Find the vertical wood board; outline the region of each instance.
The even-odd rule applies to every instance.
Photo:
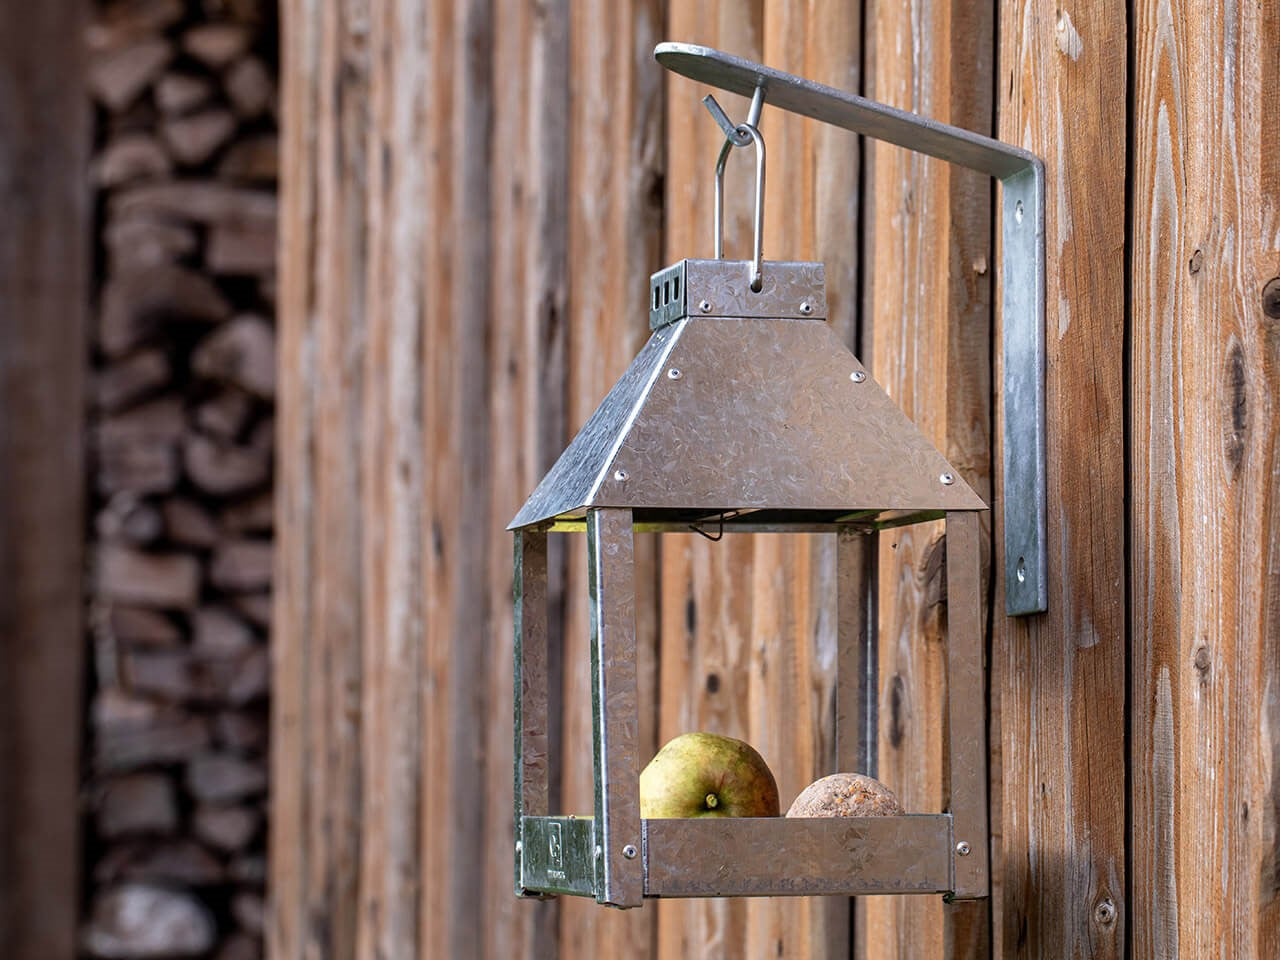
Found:
[[[90,110],[81,40],[88,9],[78,2],[52,2],[33,8],[8,3],[0,16],[0,206],[6,227],[0,248],[0,460],[0,771],[0,941],[14,960],[68,960],[77,955],[80,841],[79,756],[82,724],[84,475],[83,424],[88,338],[90,204],[88,186]]]
[[[1280,949],[1280,860],[1277,856],[1277,685],[1280,681],[1280,458],[1275,397],[1280,386],[1280,321],[1263,312],[1263,287],[1280,272],[1276,163],[1280,139],[1265,107],[1279,80],[1280,17],[1272,5],[1196,2],[1140,3],[1134,8],[1134,128],[1132,246],[1131,454],[1133,503],[1131,515],[1132,758],[1133,951],[1142,956],[1272,956]]]
[[[1126,21],[1122,5],[1094,0],[1067,8],[1038,0],[1003,0],[999,8],[998,130],[1001,138],[1032,150],[1045,159],[1048,180],[1046,225],[1047,473],[1049,585],[1047,614],[1019,619],[994,616],[992,682],[999,685],[1002,787],[1000,877],[1001,898],[997,948],[1002,956],[1125,956],[1125,705],[1124,542],[1123,403],[1125,184]],[[1001,492],[997,484],[995,515],[995,608],[1003,606]]]
[[[982,497],[991,502],[990,398],[990,288],[992,183],[987,176],[889,145],[868,142],[868,156],[864,357],[876,379]],[[879,562],[880,778],[898,793],[908,811],[935,812],[947,807],[948,793],[944,755],[947,696],[980,697],[984,692],[949,688],[945,668],[946,621],[945,552],[941,523],[899,528],[882,535]],[[957,0],[908,6],[875,2],[867,4],[867,94],[876,100],[981,133],[992,132],[992,11],[981,3]],[[866,957],[986,956],[988,920],[986,902],[945,905],[933,896],[867,899],[859,914]],[[990,514],[983,514],[983,529],[990,529]]]

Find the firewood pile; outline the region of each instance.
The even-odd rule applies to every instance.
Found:
[[[99,5],[88,35],[90,94],[98,106],[97,145],[91,175],[98,202],[96,317],[89,435],[92,497],[90,627],[94,670],[86,751],[87,915],[81,936],[85,955],[106,958],[209,957],[218,960],[253,960],[263,954],[267,768],[268,630],[271,601],[277,111],[277,13],[269,0],[117,0]]]

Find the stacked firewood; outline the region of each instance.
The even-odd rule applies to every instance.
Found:
[[[91,94],[98,106],[97,153],[91,173],[100,209],[89,483],[94,501],[90,617],[94,669],[87,742],[86,822],[89,896],[82,943],[87,956],[110,958],[193,957],[245,960],[261,957],[264,916],[268,630],[271,601],[277,111],[276,13],[270,0],[118,0],[101,5],[88,37]]]

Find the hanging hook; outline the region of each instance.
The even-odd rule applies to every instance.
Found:
[[[765,182],[765,145],[761,134],[755,126],[744,123],[734,128],[735,134],[746,138],[746,142],[754,142],[756,149],[755,204],[753,246],[753,259],[750,285],[751,291],[758,292],[762,289],[762,247]],[[717,160],[715,175],[714,246],[715,259],[723,259],[723,176],[725,163],[729,153],[735,145],[735,138],[727,138]]]

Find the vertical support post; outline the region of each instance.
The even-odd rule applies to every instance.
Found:
[[[837,534],[837,642],[836,751],[839,770],[860,772],[873,777],[877,774],[878,703],[878,668],[875,632],[874,598],[879,534],[874,532],[842,527]]]
[[[549,815],[549,715],[547,603],[547,535],[544,531],[519,530],[514,533],[514,785],[516,849],[515,862],[515,888],[518,896],[529,896],[523,884],[524,817]]]
[[[953,820],[953,891],[956,898],[973,898],[989,896],[989,863],[987,783],[987,740],[984,686],[978,515],[972,512],[948,512],[946,520],[948,762],[949,778],[949,806]]]
[[[629,509],[600,508],[588,511],[587,519],[591,629],[591,651],[596,840],[597,844],[597,901],[622,907],[640,906],[643,896],[643,867],[638,788],[638,719],[635,616],[633,517]]]

